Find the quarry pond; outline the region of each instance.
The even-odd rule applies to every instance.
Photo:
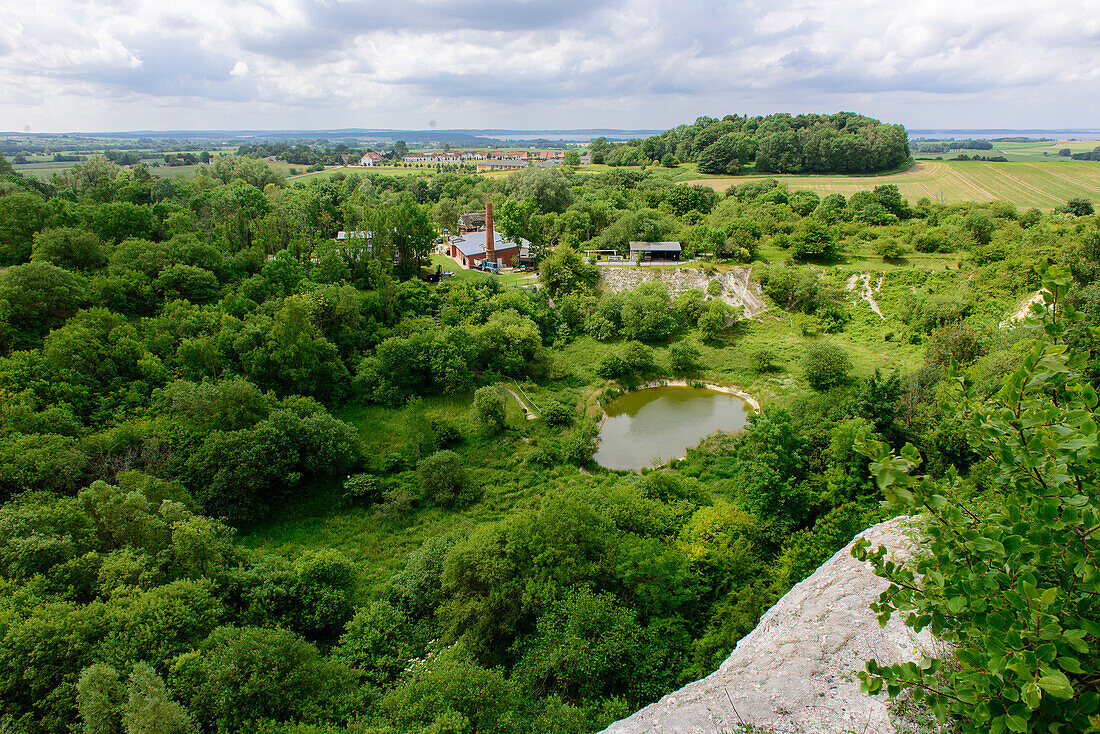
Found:
[[[687,450],[715,431],[732,431],[742,428],[754,407],[746,398],[727,390],[684,386],[663,386],[627,392],[605,404],[605,418],[599,434],[599,447],[594,456],[595,461],[605,468],[621,470],[636,470],[684,456]]]

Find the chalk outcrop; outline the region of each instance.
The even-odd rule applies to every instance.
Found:
[[[707,287],[711,280],[718,280],[723,286],[722,291],[717,297],[731,305],[742,306],[744,318],[753,318],[767,309],[760,286],[751,280],[751,271],[741,267],[735,267],[729,271],[711,276],[700,270],[688,267],[666,268],[640,267],[600,267],[601,289],[614,292],[633,288],[644,282],[661,281],[674,299],[681,292],[695,288],[707,293]]]
[[[911,661],[925,654],[934,654],[940,645],[927,631],[916,635],[895,616],[883,629],[868,607],[888,585],[874,574],[869,564],[853,559],[848,545],[778,601],[761,619],[756,629],[744,637],[716,672],[669,695],[605,730],[605,734],[713,734],[740,731],[748,723],[765,732],[803,732],[807,734],[838,734],[845,732],[885,734],[906,730],[905,722],[893,720],[885,697],[862,694],[856,674],[871,657],[884,664]],[[878,524],[862,533],[874,547],[885,545],[898,560],[911,557],[917,546],[904,518]]]

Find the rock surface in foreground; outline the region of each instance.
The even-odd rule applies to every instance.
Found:
[[[926,630],[918,636],[895,616],[883,629],[868,607],[888,585],[873,574],[870,564],[853,559],[850,544],[783,596],[761,619],[757,627],[743,639],[716,672],[669,695],[605,730],[605,734],[694,734],[741,731],[742,723],[778,732],[887,734],[897,731],[887,711],[887,697],[862,694],[856,674],[871,657],[884,665],[913,660],[923,654],[933,654],[934,640]],[[911,555],[914,544],[902,518],[873,526],[862,533],[874,547],[886,545],[898,560]]]

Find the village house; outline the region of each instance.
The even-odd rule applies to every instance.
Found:
[[[371,166],[380,165],[383,159],[381,155],[375,152],[369,151],[362,156],[359,161],[359,166]]]

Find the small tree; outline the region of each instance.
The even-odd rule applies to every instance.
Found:
[[[668,350],[668,359],[670,370],[675,374],[689,374],[694,372],[698,369],[701,352],[695,345],[688,341],[680,341],[671,345]]]
[[[417,468],[417,478],[425,500],[450,508],[468,503],[471,499],[471,484],[462,459],[455,452],[448,450],[441,450],[427,457],[420,462]]]
[[[712,300],[698,320],[698,328],[703,339],[708,341],[717,339],[726,329],[730,321],[736,319],[736,315],[729,305],[719,300]]]
[[[836,344],[829,342],[821,342],[807,345],[803,355],[803,367],[807,381],[814,389],[823,390],[844,382],[852,369],[852,365],[846,352]]]
[[[557,401],[550,401],[544,404],[542,411],[542,418],[547,425],[558,427],[570,425],[573,421],[574,411],[570,406],[567,406]]]
[[[777,370],[776,359],[776,353],[771,348],[765,347],[761,347],[750,353],[749,357],[751,369],[755,372],[760,373],[771,372]]]
[[[475,392],[472,410],[472,414],[475,421],[482,428],[492,433],[497,433],[505,427],[506,406],[504,397],[501,389],[495,386],[484,386]]]
[[[1055,213],[1069,213],[1076,217],[1092,215],[1094,212],[1094,206],[1090,200],[1082,197],[1074,197],[1069,200],[1063,205],[1055,208]]]

